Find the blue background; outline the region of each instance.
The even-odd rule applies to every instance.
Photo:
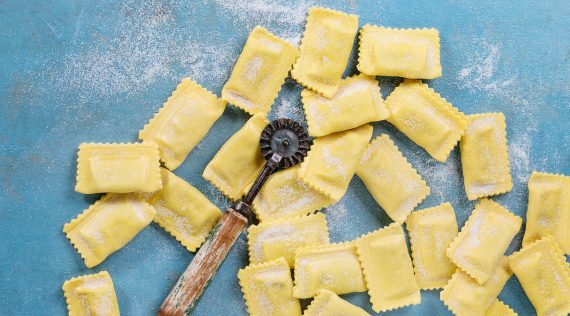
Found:
[[[113,277],[122,315],[153,315],[193,255],[153,223],[123,248],[94,269],[87,269],[62,232],[63,224],[75,217],[100,196],[74,193],[77,146],[83,142],[136,142],[138,132],[170,94],[181,79],[187,75],[219,95],[250,30],[258,24],[297,44],[303,30],[306,10],[315,3],[310,0],[280,0],[270,5],[269,0],[207,1],[44,1],[0,1],[0,315],[56,315],[66,313],[61,284],[69,278],[106,269]],[[428,83],[464,113],[500,111],[505,113],[514,189],[495,199],[515,213],[525,217],[527,198],[526,182],[532,170],[570,174],[570,137],[568,132],[570,116],[570,7],[567,1],[331,1],[319,4],[359,15],[361,25],[366,23],[403,28],[435,27],[440,31],[443,76]],[[374,123],[374,134],[388,133],[431,187],[432,194],[420,205],[420,209],[450,201],[462,226],[475,204],[465,198],[457,147],[445,164],[438,163],[387,122]],[[346,241],[388,224],[389,219],[356,176],[343,200],[326,210],[333,241]],[[224,141],[240,128],[249,116],[231,106],[176,172],[200,190],[222,209],[229,205],[223,196],[200,176],[203,169]],[[237,270],[247,264],[245,236],[241,237],[195,310],[196,315],[241,315],[247,313],[236,278]],[[299,85],[288,79],[273,107],[272,117],[288,117],[303,121]],[[439,300],[439,291],[422,291],[422,304],[386,313],[391,315],[450,314]],[[535,314],[515,276],[511,278],[499,297],[522,315]],[[372,313],[366,293],[343,296]],[[399,81],[393,78],[380,78],[385,97]],[[510,246],[509,253],[520,247],[523,229]],[[354,54],[345,74],[355,72]]]

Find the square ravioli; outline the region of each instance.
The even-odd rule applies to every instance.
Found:
[[[502,256],[498,261],[491,274],[488,281],[481,285],[464,272],[459,269],[455,272],[449,282],[440,293],[440,298],[443,302],[454,315],[485,315],[489,308],[497,301],[497,297],[513,273],[509,267],[507,257]]]
[[[260,222],[268,222],[289,217],[305,215],[333,204],[335,201],[328,196],[313,188],[306,184],[298,175],[300,166],[297,165],[277,172],[271,175],[261,189],[257,196],[254,200],[252,205],[255,213]]]
[[[447,249],[458,233],[458,227],[454,210],[450,203],[444,203],[434,207],[412,212],[406,221],[406,225],[409,235],[415,274],[417,282],[421,289],[428,290],[432,289],[443,288],[447,283],[456,269],[455,265],[449,259],[446,254]]]
[[[361,263],[373,310],[378,313],[410,305],[420,304],[421,300],[419,288],[415,278],[412,264],[406,244],[404,232],[401,226],[394,222],[393,224],[370,233],[360,238],[355,242],[359,259]]]
[[[124,246],[152,221],[156,213],[153,207],[146,202],[142,197],[136,194],[107,194],[93,204],[75,219],[64,225],[63,231],[84,260],[87,267],[91,268],[97,265],[110,255]]]
[[[324,289],[329,290],[337,294],[344,294],[354,292],[362,292],[366,290],[361,268],[359,263],[354,244],[350,242],[316,246],[309,246],[297,249],[295,258],[294,273],[295,285],[293,291],[293,295],[298,298],[311,298],[318,294],[319,290]]]
[[[486,199],[481,199],[476,205],[474,210],[461,230],[448,249],[447,254],[453,263],[475,279],[479,284],[483,284],[488,280],[495,268],[497,263],[504,254],[514,237],[518,232],[522,224],[522,219],[492,200]]]
[[[368,316],[370,315],[361,308],[346,301],[341,298],[333,292],[324,289],[318,291],[318,294],[304,312],[303,316],[341,316],[345,315],[356,316]]]
[[[358,70],[363,73],[376,76],[391,76],[415,79],[432,79],[441,77],[442,71],[440,60],[440,43],[439,32],[435,29],[398,29],[369,25],[364,25],[360,32],[359,39]]]
[[[181,164],[196,145],[200,142],[224,111],[227,103],[189,78],[184,78],[159,111],[139,133],[139,138],[144,142],[153,142],[157,144],[162,162],[171,170],[175,169]]]
[[[507,305],[501,301],[497,299],[496,299],[487,310],[484,315],[487,316],[516,316],[519,315],[515,312]]]
[[[509,264],[520,283],[527,296],[535,308],[538,315],[559,315],[561,316],[570,314],[570,266],[556,242],[551,236],[547,236],[531,244],[525,246],[519,251],[509,256]]]
[[[339,88],[332,98],[328,99],[308,89],[303,90],[301,94],[304,111],[308,122],[308,131],[311,136],[324,136],[336,132],[352,129],[367,123],[386,119],[390,115],[384,103],[380,92],[379,83],[372,77],[361,74],[352,76],[341,81]]]
[[[256,114],[249,119],[241,129],[228,139],[204,169],[202,176],[215,186],[230,199],[235,201],[243,196],[251,185],[265,164],[265,160],[261,153],[260,144],[260,139],[262,131],[269,122],[263,114]]]
[[[567,254],[570,254],[570,176],[559,175],[533,171],[528,182],[529,199],[526,217],[526,229],[523,241],[523,247],[547,235],[553,236],[562,250]]]
[[[290,269],[285,259],[280,258],[276,260],[260,264],[251,265],[239,270],[238,275],[239,281],[244,297],[249,315],[256,316],[258,315],[263,316],[269,315],[274,316],[290,316],[301,315],[301,308],[299,300],[293,296],[293,282]]]
[[[250,226],[247,233],[249,254],[250,263],[260,263],[277,259],[282,256],[286,261],[293,268],[295,252],[298,248],[313,245],[329,244],[330,241],[326,218],[323,213],[318,213],[296,218],[296,217]]]
[[[259,113],[267,115],[293,64],[299,53],[297,48],[260,26],[256,26],[251,32],[227,82],[222,91],[222,98],[232,104],[253,115]]]
[[[149,203],[154,207],[157,213],[153,220],[178,240],[185,247],[193,253],[199,247],[206,238],[221,216],[221,211],[213,204],[199,191],[187,182],[177,176],[167,169],[162,168],[163,188],[157,192],[149,199]]]
[[[465,190],[469,200],[475,200],[479,198],[504,193],[512,190],[512,185],[508,155],[505,118],[502,113],[487,113],[467,116],[470,122],[460,142],[460,152],[464,181]]]
[[[107,144],[85,143],[79,146],[76,183],[75,190],[83,194],[100,193],[152,192],[158,190],[162,187],[160,172],[159,152],[156,144],[152,143],[140,144]]]
[[[412,80],[406,79],[389,95],[385,102],[391,114],[388,120],[410,139],[425,150],[436,160],[444,163],[463,134],[468,122],[464,114],[454,107],[437,93],[419,80]]]
[[[314,7],[309,10],[304,33],[300,48],[300,55],[294,65],[291,73],[292,77],[304,86],[311,89],[328,98],[332,98],[340,84],[342,75],[347,65],[358,28],[358,16],[345,14],[345,13],[325,8]]]
[[[327,195],[336,202],[342,198],[346,191],[352,178],[355,173],[363,153],[372,135],[373,127],[367,124],[357,128],[341,132],[339,132],[315,139],[307,156],[301,164],[299,170],[299,177],[311,187],[322,193]]]
[[[388,135],[383,134],[374,139],[367,147],[363,154],[356,173],[361,179],[369,191],[376,201],[384,210],[392,220],[399,223],[403,223],[410,212],[422,201],[429,195],[430,190],[425,182],[398,149]]]
[[[89,275],[85,275],[68,280],[64,282],[63,287],[64,295],[66,299],[68,310],[70,316],[87,316],[91,315],[116,316],[120,316],[116,295],[111,277],[107,271],[103,271],[98,273]]]

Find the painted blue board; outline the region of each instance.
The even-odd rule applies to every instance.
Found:
[[[0,5],[0,315],[63,315],[66,309],[61,286],[66,279],[107,269],[113,277],[123,315],[153,315],[193,255],[154,223],[142,231],[134,240],[94,269],[87,269],[62,232],[63,225],[99,198],[74,192],[77,146],[82,142],[136,142],[138,131],[161,106],[180,80],[188,75],[219,95],[250,30],[258,23],[296,44],[302,34],[306,10],[315,3],[360,15],[360,22],[395,27],[435,27],[440,31],[443,77],[428,83],[466,114],[501,110],[507,117],[510,158],[514,184],[513,191],[495,199],[524,218],[527,196],[526,182],[532,170],[570,174],[570,85],[567,77],[570,72],[570,7],[567,1],[442,1],[322,1],[302,0],[172,1],[162,0],[140,1],[71,1],[3,0]],[[457,147],[445,164],[438,163],[387,122],[374,123],[374,134],[388,133],[431,187],[432,193],[420,208],[451,201],[461,226],[475,205],[465,198]],[[330,224],[333,241],[347,241],[391,222],[356,176],[344,198],[325,212]],[[230,107],[176,173],[201,190],[220,208],[228,207],[228,201],[201,176],[202,170],[221,145],[245,122],[249,115]],[[236,271],[247,264],[246,239],[242,236],[195,310],[195,315],[244,315],[246,310],[236,278]],[[287,117],[305,121],[299,98],[301,87],[288,79],[273,107],[272,117]],[[448,315],[435,290],[422,293],[422,304],[385,313],[391,315]],[[523,316],[535,313],[514,276],[499,297]],[[366,293],[343,296],[372,313]],[[382,91],[385,97],[400,80],[381,77]],[[522,230],[508,251],[520,248]],[[354,53],[346,74],[355,73]]]

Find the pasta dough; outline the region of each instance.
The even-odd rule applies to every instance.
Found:
[[[406,79],[387,97],[386,102],[391,115],[387,120],[394,125],[403,133],[418,145],[425,149],[434,159],[440,162],[445,162],[462,135],[468,123],[465,115],[455,108],[437,93],[419,80],[412,80]]]
[[[416,280],[421,289],[428,290],[432,289],[443,288],[447,283],[456,269],[447,256],[446,251],[449,246],[458,233],[458,226],[456,220],[455,213],[450,203],[444,203],[434,207],[425,209],[411,213],[406,222],[406,227],[409,233],[410,242]]]
[[[67,304],[68,310],[70,316],[87,316],[92,315],[115,316],[120,316],[116,295],[111,277],[107,271],[103,271],[95,274],[81,276],[65,281],[63,285],[63,289]]]
[[[159,111],[139,133],[139,138],[145,142],[153,142],[157,144],[160,152],[160,158],[170,170],[174,170],[184,161],[187,156],[206,134],[212,126],[222,114],[227,103],[189,78],[184,78]]]
[[[562,250],[567,254],[570,254],[570,176],[557,175],[533,171],[528,182],[529,197],[528,208],[526,216],[527,221],[525,234],[523,240],[523,247],[538,239],[547,235],[553,236]]]
[[[329,244],[329,236],[326,218],[323,213],[318,213],[298,218],[292,218],[275,221],[268,223],[263,223],[256,226],[251,226],[248,230],[248,244],[250,263],[260,263],[277,259],[282,256],[292,268],[294,264],[294,257],[296,249],[304,246],[325,244]]]
[[[332,98],[340,84],[342,75],[348,62],[352,49],[354,39],[358,29],[358,16],[345,14],[345,13],[325,8],[313,7],[309,11],[305,30],[300,48],[300,55],[293,67],[291,74],[293,78],[306,87],[315,91],[328,98]]]
[[[292,67],[293,63],[299,54],[298,49],[284,40],[274,35],[262,27],[256,26],[250,34],[229,78],[222,91],[222,98],[232,104],[253,115],[259,113],[267,115],[270,110],[272,104]]]
[[[333,204],[335,201],[328,196],[312,188],[300,179],[298,174],[300,166],[298,165],[277,172],[269,177],[267,181],[263,186],[253,202],[253,209],[256,214],[258,219],[263,223],[289,217],[305,215]]]
[[[547,236],[531,244],[525,246],[519,251],[513,254],[509,258],[509,264],[521,284],[524,291],[535,308],[538,315],[559,315],[561,316],[570,314],[570,267],[562,251],[551,236]]]
[[[135,194],[107,194],[70,222],[64,225],[63,231],[85,261],[86,267],[91,268],[100,263],[111,254],[124,246],[152,221],[156,212],[143,198]]]
[[[310,135],[318,137],[345,130],[352,129],[367,123],[383,120],[389,116],[389,112],[383,102],[379,87],[379,83],[372,77],[364,75],[356,75],[342,80],[339,88],[332,98],[328,99],[308,89],[303,90],[301,94],[304,109],[308,124],[308,131]]]
[[[440,298],[449,309],[456,315],[485,315],[489,309],[497,301],[497,297],[512,274],[513,273],[509,267],[507,257],[501,257],[498,261],[487,282],[482,285],[477,282],[464,272],[459,269],[455,272],[449,282],[440,293]]]
[[[334,293],[328,290],[319,290],[317,295],[302,315],[307,316],[370,316],[363,309],[344,300]]]
[[[389,215],[391,219],[399,223],[403,223],[408,215],[430,193],[430,189],[425,182],[398,149],[389,136],[384,134],[377,137],[368,145],[361,159],[356,173],[362,180],[376,201],[385,211]]]
[[[469,200],[475,200],[481,197],[495,195],[507,192],[512,189],[512,184],[508,157],[505,118],[502,113],[488,113],[484,114],[468,115],[470,122],[460,143],[461,157],[465,189],[467,196]]]
[[[448,248],[447,253],[452,262],[472,277],[480,284],[484,284],[488,280],[495,268],[498,261],[504,254],[515,235],[518,233],[522,224],[522,219],[492,200],[486,199],[480,199],[461,231]]]
[[[440,47],[439,32],[435,29],[395,29],[370,25],[366,25],[361,28],[359,39],[359,51],[357,68],[361,72],[369,75],[392,76],[416,79],[432,79],[441,77],[442,71],[440,60]]]
[[[301,308],[299,300],[293,296],[293,283],[289,266],[283,257],[276,260],[260,264],[255,264],[239,270],[238,275],[240,285],[246,302],[248,313],[253,316],[261,315],[264,316],[268,315],[275,316],[281,315],[286,316],[290,316],[301,315]]]
[[[76,191],[84,194],[109,192],[116,193],[125,193],[138,191],[151,192],[161,189],[159,153],[156,144],[104,144],[86,143],[79,145]]]
[[[249,119],[244,126],[227,141],[220,149],[206,167],[202,174],[205,179],[209,181],[232,200],[236,200],[242,197],[246,191],[252,184],[263,167],[265,160],[261,153],[260,144],[260,137],[265,126],[269,123],[263,114],[256,114]]]
[[[153,196],[149,201],[157,211],[154,221],[166,230],[186,247],[189,251],[194,252],[202,243],[206,238],[221,216],[221,211],[213,204],[199,191],[191,185],[168,170],[163,168],[162,171],[162,176],[164,187]]]
[[[293,291],[293,295],[298,298],[309,298],[317,295],[319,290],[324,289],[329,290],[337,294],[344,294],[354,292],[362,292],[366,290],[360,265],[356,252],[355,245],[351,242],[316,246],[309,246],[297,249],[295,259],[295,265],[294,274],[295,285]]]
[[[340,200],[345,193],[352,178],[357,168],[363,152],[372,135],[372,126],[367,124],[351,130],[336,133],[315,139],[307,156],[301,164],[299,170],[299,177],[306,183],[313,188],[327,195],[335,201]]]
[[[420,291],[415,278],[412,264],[406,244],[404,232],[401,226],[397,222],[386,227],[370,233],[360,238],[355,242],[358,254],[363,270],[373,310],[378,313],[410,305],[418,304],[421,302]]]
[[[487,316],[517,316],[517,313],[513,311],[510,307],[501,301],[497,299],[496,299],[492,305],[488,308],[484,315]]]

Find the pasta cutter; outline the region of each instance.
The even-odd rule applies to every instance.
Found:
[[[159,309],[158,315],[178,316],[190,314],[203,292],[239,236],[250,222],[257,222],[252,210],[251,204],[271,173],[278,169],[287,168],[300,163],[306,156],[309,150],[310,142],[307,134],[302,126],[296,122],[288,119],[278,119],[267,125],[262,132],[260,140],[261,153],[266,160],[266,164],[245,196],[233,204],[222,216],[213,229],[209,236],[203,244],[188,267],[179,279]]]

